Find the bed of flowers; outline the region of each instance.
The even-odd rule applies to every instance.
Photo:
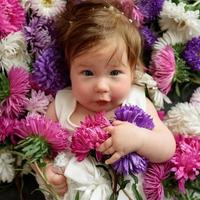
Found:
[[[56,0],[52,1],[36,0],[0,0],[0,7],[0,127],[0,180],[1,188],[6,187],[18,177],[31,172],[28,164],[34,163],[38,168],[44,166],[44,159],[46,155],[53,157],[70,146],[67,139],[69,134],[57,124],[44,117],[49,103],[53,100],[56,92],[68,85],[68,77],[65,71],[65,63],[62,50],[56,42],[56,21],[61,13],[65,11],[67,0]],[[144,61],[146,68],[146,73],[137,80],[137,84],[145,86],[147,94],[155,105],[161,118],[173,133],[176,139],[177,145],[176,153],[168,162],[160,164],[148,163],[141,161],[145,167],[143,188],[147,199],[152,200],[172,199],[189,200],[200,200],[200,72],[200,0],[116,0],[120,10],[136,23],[139,28],[144,41]],[[83,159],[76,148],[78,140],[74,138],[75,143],[72,149],[79,159]],[[122,169],[125,175],[130,172],[119,163],[115,166],[116,171]],[[85,123],[76,133],[80,135]],[[47,188],[53,193],[52,187],[47,184]],[[103,135],[101,141],[105,140],[107,136]],[[140,194],[135,198],[141,200]],[[72,1],[76,3],[81,3],[81,1]],[[85,127],[89,126],[86,122]]]

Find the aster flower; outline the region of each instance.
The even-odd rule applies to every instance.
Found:
[[[28,101],[26,105],[26,110],[28,110],[30,114],[31,113],[45,114],[48,107],[49,103],[53,101],[53,96],[51,95],[45,95],[45,93],[44,92],[39,90],[38,92],[34,90],[31,90],[31,97]]]
[[[72,137],[72,141],[71,145],[72,153],[74,153],[78,160],[79,161],[81,161],[85,159],[88,155],[91,150],[94,150],[110,136],[102,129],[102,128],[109,125],[110,124],[108,120],[104,117],[103,113],[99,113],[93,117],[86,117],[85,122],[82,122],[80,127],[76,129],[76,130]],[[97,157],[99,156],[101,155],[97,155]]]
[[[15,173],[14,170],[14,166],[13,166],[15,159],[13,158],[11,153],[9,152],[0,152],[0,183],[1,181],[3,182],[7,182],[9,183],[13,181]]]
[[[138,3],[136,4],[143,15],[144,16],[144,20],[145,22],[149,22],[155,19],[159,14],[163,6],[164,0],[141,0],[136,2]]]
[[[150,68],[154,79],[157,82],[158,86],[163,93],[167,95],[170,90],[172,85],[172,81],[175,73],[176,66],[175,59],[172,47],[168,46],[166,46],[166,47],[159,51],[154,53],[153,57],[152,55],[152,60]]]
[[[55,94],[59,89],[63,89],[66,85],[66,79],[67,81],[66,75],[63,57],[62,57],[61,53],[57,48],[53,46],[46,49],[40,54],[33,65],[33,68],[31,80],[33,87],[45,91]]]
[[[188,179],[194,181],[199,174],[200,166],[200,139],[198,136],[194,136],[178,135],[176,138],[177,145],[176,150],[176,152],[172,159],[171,158],[172,167],[171,171],[175,173],[175,176],[178,181],[180,191],[184,192],[185,190],[185,183]]]
[[[200,122],[199,124],[200,118],[200,113],[198,109],[191,104],[190,104],[186,102],[184,103],[178,103],[168,111],[166,117],[165,122],[168,127],[173,133],[190,134],[200,134]]]
[[[32,162],[39,161],[45,157],[43,156],[54,156],[58,154],[58,152],[65,150],[68,146],[68,132],[64,131],[58,123],[56,123],[49,119],[43,116],[37,115],[30,115],[18,122],[15,126],[15,130],[14,134],[11,139],[12,139],[13,143],[19,142],[18,143],[15,148],[20,151],[25,155],[25,159],[27,157],[32,160],[30,161]]]
[[[200,23],[199,14],[199,10],[194,11],[186,10],[188,11],[185,10],[186,4],[182,2],[176,4],[170,1],[165,1],[163,7],[163,8],[160,14],[160,18],[159,23],[162,31],[168,30],[166,31],[176,32],[183,38],[183,42],[184,42],[191,39],[191,38],[200,36]]]
[[[1,103],[0,101],[0,108],[2,116],[7,117],[13,119],[17,117],[24,111],[24,107],[28,100],[28,99],[26,96],[30,88],[29,81],[29,76],[28,72],[24,69],[19,67],[20,68],[13,68],[9,71],[8,75],[9,85],[9,89],[8,96],[5,97]]]
[[[190,99],[190,103],[194,106],[196,107],[200,107],[200,87],[198,87],[193,93]]]
[[[12,120],[8,118],[4,118],[3,116],[0,116],[0,143],[4,143],[5,139],[13,132],[13,122]]]
[[[183,57],[186,62],[193,70],[197,70],[200,71],[200,55],[199,57],[200,53],[200,37],[196,38],[194,38],[187,43],[185,48],[183,52]]]
[[[147,171],[144,175],[144,179],[143,186],[144,192],[146,196],[147,200],[161,200],[165,199],[164,196],[164,188],[163,181],[165,181],[168,177],[170,173],[170,163],[168,162],[160,164],[155,164],[153,163],[149,164]]]
[[[0,69],[5,70],[8,72],[13,66],[19,66],[24,68],[28,70],[28,66],[30,62],[30,58],[27,51],[27,46],[22,32],[17,32],[9,34],[7,37],[6,37],[0,41]]]
[[[0,16],[0,39],[7,36],[9,34],[13,32],[16,32],[21,30],[25,22],[25,14],[23,9],[19,1],[20,0],[1,0],[0,3],[0,11],[1,9]]]
[[[30,0],[31,4],[31,8],[36,12],[37,12],[39,16],[42,16],[50,18],[56,17],[56,16],[64,11],[67,1],[65,0],[53,0],[49,1],[37,0]]]
[[[53,21],[53,20],[42,17],[41,16],[33,15],[30,20],[28,24],[24,28],[25,37],[27,42],[30,47],[30,53],[36,54],[37,55],[43,50],[47,48],[51,45],[55,43],[55,25]]]

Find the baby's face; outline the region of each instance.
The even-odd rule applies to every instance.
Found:
[[[131,87],[133,76],[130,66],[128,62],[126,48],[125,44],[123,40],[118,38],[109,38],[111,39],[105,40],[98,45],[90,49],[74,59],[71,63],[71,70],[70,74],[72,86],[72,92],[79,104],[89,111],[94,112],[104,111],[107,112],[114,109],[122,104],[123,101],[127,96]]]

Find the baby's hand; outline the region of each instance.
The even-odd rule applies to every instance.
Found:
[[[136,151],[142,146],[143,136],[140,129],[136,126],[128,122],[126,122],[115,120],[112,124],[112,126],[109,126],[105,128],[105,132],[106,131],[112,136],[109,138],[102,144],[97,148],[97,151],[99,151],[105,154],[112,154],[112,155],[107,161],[106,159],[106,164],[111,164],[118,160],[123,156],[131,152],[135,152]]]

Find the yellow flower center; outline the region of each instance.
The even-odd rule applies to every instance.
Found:
[[[44,0],[41,2],[45,5],[44,6],[48,7],[52,7],[53,1],[54,0]]]

